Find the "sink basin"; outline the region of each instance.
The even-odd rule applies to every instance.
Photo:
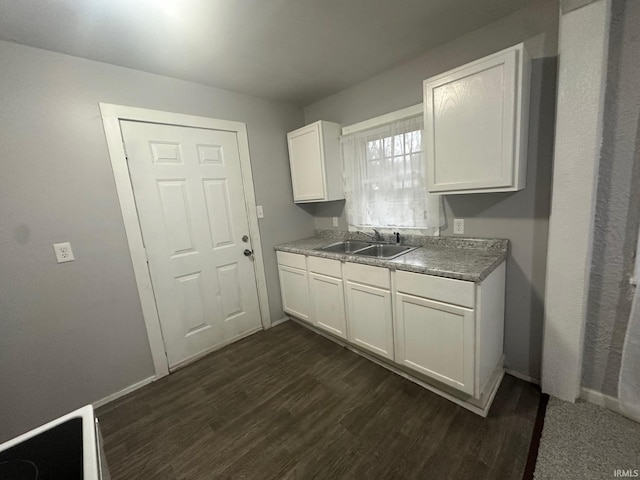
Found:
[[[372,245],[371,243],[363,241],[351,240],[347,241],[341,242],[318,248],[319,250],[337,253],[354,253]]]
[[[375,257],[388,259],[396,257],[416,249],[417,247],[398,245],[379,244],[375,244],[355,252],[355,255]]]

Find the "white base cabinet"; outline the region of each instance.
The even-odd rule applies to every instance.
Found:
[[[501,265],[480,283],[476,283],[365,265],[283,252],[277,252],[284,309],[287,313],[347,342],[362,351],[373,353],[380,363],[387,362],[397,373],[412,372],[419,384],[433,383],[433,389],[465,406],[468,401],[472,410],[485,416],[502,377],[505,279],[505,263]]]
[[[346,340],[347,337],[344,284],[342,278],[342,269],[341,262],[337,260],[332,260],[315,257],[308,257],[309,279],[309,288],[311,299],[312,322],[315,326]]]
[[[286,252],[277,252],[278,269],[281,288],[283,307],[284,311],[304,321],[310,322],[310,301],[308,275],[305,256],[293,254]]]
[[[505,279],[505,262],[479,284],[452,279],[399,271],[395,272],[394,295],[395,308],[394,323],[396,363],[412,369],[447,386],[476,398],[480,398],[496,368],[502,366],[503,347]]]
[[[396,293],[396,307],[395,326],[396,362],[470,395],[474,395],[474,310],[401,293]]]
[[[392,298],[390,288],[390,271],[385,268],[349,263],[345,263],[344,274],[346,282],[347,310],[349,341],[358,346],[388,359],[394,359],[393,340]]]

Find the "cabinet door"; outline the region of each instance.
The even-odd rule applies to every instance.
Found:
[[[310,322],[310,304],[307,271],[283,265],[278,265],[283,305],[283,310],[299,319]]]
[[[311,299],[312,317],[314,325],[333,334],[346,339],[346,329],[345,312],[344,291],[342,279],[313,273],[309,273],[309,280]]]
[[[326,195],[323,146],[320,129],[320,125],[316,123],[297,130],[288,134],[288,143],[294,201],[301,201],[324,200]]]
[[[474,360],[475,356],[474,341],[474,310],[438,302],[419,297],[398,293],[395,297],[395,342],[396,362],[419,372],[466,393],[474,395]]]
[[[390,291],[383,289],[349,281],[347,281],[347,310],[348,338],[352,343],[386,358],[393,359],[393,331],[391,297]]]
[[[523,55],[519,49],[513,48],[424,81],[425,131],[425,149],[428,173],[428,190],[433,193],[489,189],[495,191],[516,190],[514,168],[517,154],[525,154],[519,151],[518,98],[520,91],[517,84],[518,55]]]

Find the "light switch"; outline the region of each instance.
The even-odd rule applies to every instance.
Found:
[[[258,205],[256,206],[257,218],[260,219],[264,218],[263,206],[262,205]]]
[[[57,261],[59,263],[69,262],[74,260],[74,256],[69,242],[53,244],[53,246]]]

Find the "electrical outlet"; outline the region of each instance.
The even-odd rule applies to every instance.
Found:
[[[338,217],[334,217],[336,216],[332,217],[333,227],[338,227],[339,223],[338,222]]]
[[[69,262],[74,260],[74,256],[69,242],[53,244],[53,248],[56,256],[57,262],[60,263]]]
[[[464,219],[454,219],[453,222],[453,233],[456,234],[464,234]]]
[[[258,205],[256,206],[257,218],[260,219],[264,218],[264,214],[263,207],[262,205]]]

